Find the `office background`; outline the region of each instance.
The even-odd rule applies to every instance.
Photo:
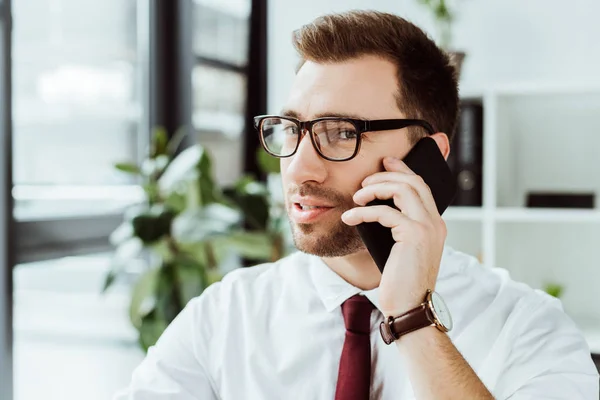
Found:
[[[321,14],[355,8],[391,11],[407,18],[438,38],[434,18],[418,0],[287,1],[283,0],[2,0],[0,8],[0,127],[2,139],[0,191],[2,200],[0,254],[0,399],[105,399],[127,384],[133,369],[145,355],[128,315],[132,288],[144,267],[132,264],[106,293],[101,293],[115,250],[108,238],[122,222],[125,208],[145,198],[139,180],[114,168],[116,161],[143,162],[147,157],[155,126],[163,126],[169,137],[182,130],[188,133],[181,148],[201,144],[212,154],[214,178],[220,186],[231,185],[245,172],[264,177],[255,156],[258,142],[250,116],[280,110],[291,84],[297,59],[291,44],[291,31]],[[458,0],[449,3],[456,14],[452,47],[466,53],[460,84],[462,100],[480,104],[483,110],[482,134],[481,205],[453,206],[445,215],[449,228],[448,244],[479,257],[487,266],[506,268],[512,276],[542,290],[559,287],[564,308],[583,329],[593,352],[600,353],[600,309],[596,296],[600,275],[597,254],[600,242],[600,214],[596,207],[527,207],[528,195],[535,192],[599,194],[600,100],[600,27],[596,22],[600,4],[591,0],[570,1]]]

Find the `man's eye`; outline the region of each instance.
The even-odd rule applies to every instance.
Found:
[[[351,130],[340,130],[338,134],[339,139],[348,140],[356,139],[357,136],[355,131]]]
[[[283,129],[286,134],[291,135],[295,135],[299,132],[298,131],[297,127],[293,125],[288,125],[290,126],[285,126],[284,129]]]

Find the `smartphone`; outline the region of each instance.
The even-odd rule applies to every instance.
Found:
[[[456,196],[457,186],[454,176],[435,141],[430,137],[424,137],[417,142],[403,160],[411,170],[422,177],[424,181],[430,188],[439,213],[441,216]],[[376,222],[357,224],[357,229],[361,238],[378,267],[382,272],[395,242],[390,229]],[[387,205],[397,209],[392,199],[384,200],[376,199],[366,205]]]

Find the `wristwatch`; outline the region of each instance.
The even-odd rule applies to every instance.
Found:
[[[440,295],[433,291],[427,290],[425,300],[417,307],[406,312],[396,317],[390,316],[380,324],[380,332],[384,342],[389,345],[402,336],[409,333],[428,326],[435,326],[443,332],[451,331],[453,324],[449,310]]]

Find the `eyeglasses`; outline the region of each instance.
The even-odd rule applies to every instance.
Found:
[[[294,118],[268,115],[254,117],[254,124],[259,134],[261,144],[266,151],[273,156],[280,158],[290,157],[296,153],[304,133],[308,132],[314,147],[320,156],[329,161],[346,161],[355,157],[360,149],[362,134],[366,132],[400,129],[412,126],[419,126],[423,128],[431,135],[435,133],[433,128],[427,121],[416,119],[399,119],[365,120],[347,118],[331,117],[320,118],[309,121],[301,121]]]

